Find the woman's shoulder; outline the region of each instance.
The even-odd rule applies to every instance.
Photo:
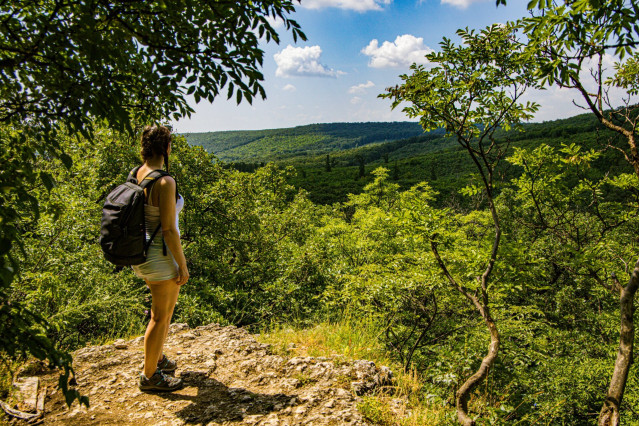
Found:
[[[176,188],[176,184],[175,180],[172,176],[168,175],[166,175],[161,177],[156,181],[156,185],[160,188],[161,191],[167,191]]]

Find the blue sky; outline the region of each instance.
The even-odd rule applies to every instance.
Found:
[[[407,121],[400,109],[391,112],[389,100],[376,98],[387,87],[400,83],[400,74],[408,73],[410,62],[422,61],[425,53],[436,49],[444,36],[456,40],[455,30],[466,27],[479,29],[491,24],[513,20],[526,15],[526,0],[511,0],[506,7],[496,7],[494,0],[303,0],[291,18],[296,19],[308,37],[308,41],[295,43],[281,26],[278,30],[282,37],[280,44],[264,44],[265,58],[263,70],[267,100],[255,99],[252,106],[244,102],[239,106],[222,95],[211,104],[205,101],[198,104],[191,102],[195,112],[190,119],[184,119],[174,124],[178,133],[193,132],[282,128],[314,123],[384,121]],[[569,116],[581,112],[571,104],[571,97],[556,90],[529,95],[543,106],[534,121],[540,121]]]

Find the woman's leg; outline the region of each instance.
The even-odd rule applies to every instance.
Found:
[[[178,286],[178,292],[175,293],[175,297],[171,305],[170,311],[168,314],[167,325],[164,337],[164,342],[167,339],[170,326],[172,317],[177,300],[179,291],[179,286],[175,283],[175,279],[171,280],[170,280],[177,288]],[[160,352],[158,362],[162,361],[163,356],[163,352],[161,350]]]
[[[161,356],[164,343],[167,335],[170,322],[174,307],[176,303],[180,287],[176,283],[175,279],[156,282],[147,282],[150,289],[152,297],[151,316],[145,335],[144,344],[145,356],[144,371],[145,377],[151,377],[155,372],[157,368],[157,362]]]

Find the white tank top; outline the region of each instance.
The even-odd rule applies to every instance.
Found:
[[[160,223],[160,207],[148,204],[144,204],[145,212],[145,224],[147,241],[149,240]],[[175,227],[178,232],[180,236],[179,225],[179,215],[184,206],[184,199],[179,193],[176,203]],[[162,229],[161,226],[150,245],[162,245]],[[147,200],[151,197],[151,193],[153,189],[154,184],[148,192]]]

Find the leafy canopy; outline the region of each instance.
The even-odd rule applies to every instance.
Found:
[[[257,95],[266,96],[261,83],[263,76],[259,69],[263,61],[263,51],[257,46],[260,39],[279,41],[279,36],[268,19],[281,19],[295,38],[306,39],[295,20],[288,19],[287,14],[294,11],[293,1],[266,0],[246,2],[197,1],[193,0],[128,2],[73,0],[69,1],[53,0],[41,1],[27,0],[0,4],[0,30],[4,36],[0,42],[0,122],[17,120],[62,121],[77,132],[91,126],[88,116],[104,119],[120,130],[127,128],[130,113],[144,119],[177,118],[190,114],[192,110],[186,101],[185,95],[193,95],[197,103],[201,99],[212,101],[226,86],[228,98],[235,96],[239,104],[243,98],[250,102]]]
[[[492,25],[480,31],[461,29],[456,32],[462,38],[462,45],[456,46],[450,39],[444,38],[440,45],[442,50],[425,56],[433,67],[412,64],[412,76],[401,75],[404,85],[389,89],[383,96],[394,98],[393,108],[405,101],[411,104],[403,109],[409,117],[419,117],[421,126],[427,131],[444,126],[448,135],[454,135],[465,140],[494,132],[500,126],[507,130],[525,120],[530,119],[537,108],[536,104],[529,102],[522,104],[515,102],[529,85],[533,85],[531,66],[527,64],[522,52],[523,45],[517,41],[513,26]]]
[[[521,24],[529,40],[528,45],[529,51],[541,53],[539,75],[549,83],[556,81],[568,86],[575,79],[579,79],[579,73],[584,68],[586,60],[613,51],[621,60],[627,55],[633,55],[633,51],[639,44],[639,5],[633,0],[570,0],[556,6],[547,0],[532,0],[527,7],[533,11],[533,16],[522,20]]]

